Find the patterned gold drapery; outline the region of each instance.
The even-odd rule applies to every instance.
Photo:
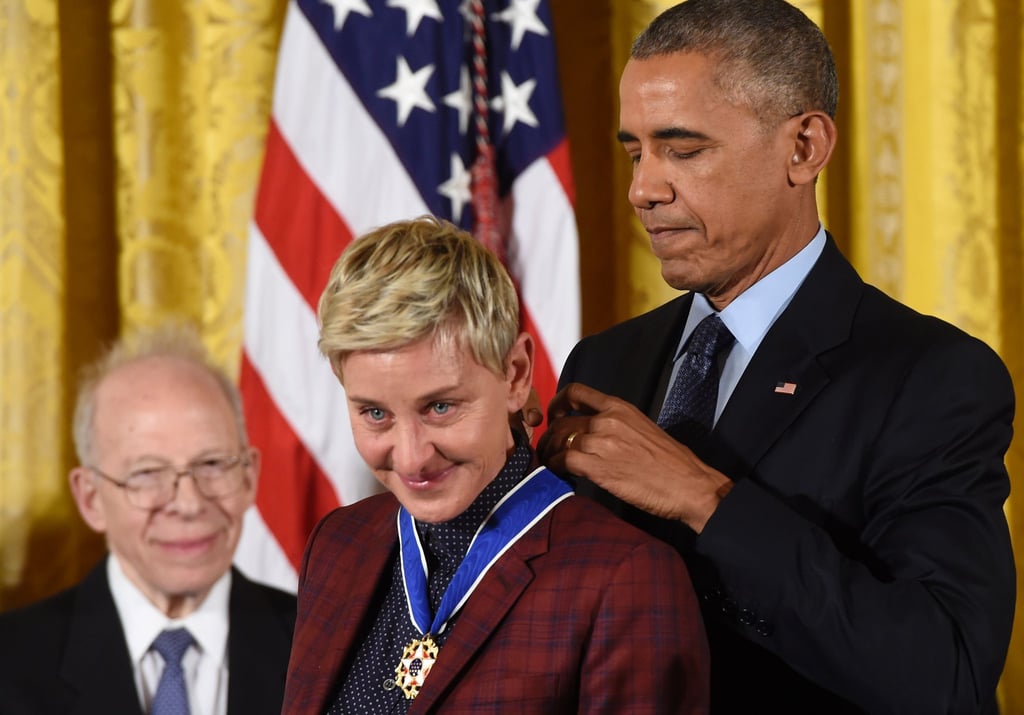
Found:
[[[240,344],[247,228],[261,162],[272,87],[276,47],[284,4],[267,0],[248,2],[197,0],[169,3],[156,0],[117,0],[111,10],[113,56],[113,130],[117,175],[116,199],[118,234],[119,303],[125,325],[152,324],[172,313],[186,316],[201,325],[212,353],[233,371]]]
[[[27,571],[27,562],[43,547],[48,550],[59,541],[51,538],[59,523],[76,518],[57,479],[30,479],[32,473],[60,475],[67,458],[63,433],[36,429],[40,425],[60,424],[64,417],[61,362],[66,347],[64,305],[65,260],[63,195],[64,149],[60,108],[59,38],[56,29],[56,7],[36,3],[10,8],[0,18],[0,77],[4,77],[0,97],[0,329],[0,508],[0,576],[5,584],[22,588],[27,593],[55,585],[52,577],[33,578]],[[54,553],[65,562],[76,559],[75,547],[71,545]]]
[[[0,609],[30,601],[77,580],[97,557],[102,545],[83,528],[67,493],[65,474],[74,460],[67,433],[76,372],[121,326],[151,323],[172,312],[198,321],[214,354],[234,371],[239,353],[245,239],[260,162],[284,0],[107,0],[1,0],[0,5],[0,559]],[[1024,383],[1022,176],[1024,165],[1022,11],[1019,0],[800,0],[796,3],[826,30],[841,71],[840,148],[819,190],[828,225],[865,278],[922,312],[939,315],[987,341],[1004,357],[1018,385]],[[556,0],[552,1],[578,198],[585,332],[592,332],[664,301],[670,294],[625,201],[630,166],[615,141],[617,78],[633,35],[668,2],[664,0]],[[1024,713],[1024,619],[1019,618],[1000,694],[1004,713]],[[1015,495],[1007,505],[1018,553],[1024,553],[1024,500]],[[1007,460],[1012,476],[1024,472],[1024,440],[1016,439]]]
[[[74,460],[69,428],[77,371],[125,326],[153,323],[172,313],[197,321],[212,352],[233,372],[238,362],[246,233],[261,160],[284,2],[223,0],[80,2],[76,0],[3,0],[0,7],[0,346],[0,609],[26,602],[78,580],[102,552],[102,542],[83,527],[68,493],[65,475]]]

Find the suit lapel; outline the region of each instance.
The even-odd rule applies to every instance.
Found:
[[[689,292],[652,311],[650,319],[633,323],[635,330],[628,335],[622,336],[623,344],[616,344],[614,354],[610,351],[601,357],[601,369],[597,374],[587,375],[585,381],[592,382],[596,388],[621,398],[653,415],[652,419],[656,418],[660,404],[658,397],[664,394],[668,377],[671,373],[672,362],[694,295]],[[565,374],[571,373],[571,369],[566,369]]]
[[[397,541],[396,519],[398,506],[397,501],[392,497],[382,502],[386,505],[369,517],[372,526],[365,530],[365,537],[356,530],[350,550],[358,557],[348,563],[349,568],[340,568],[334,563],[322,563],[321,567],[327,569],[327,575],[318,592],[306,621],[333,624],[334,630],[325,634],[327,645],[319,659],[316,668],[318,676],[310,685],[311,694],[300,693],[295,702],[318,703],[319,712],[326,711],[342,673],[344,655],[356,653],[359,645],[356,641],[371,608],[376,609],[380,606],[374,599],[382,578],[389,576]],[[354,578],[354,566],[358,566],[359,578]]]
[[[653,331],[651,335],[643,337],[638,344],[653,346],[653,353],[644,357],[639,351],[631,351],[638,361],[655,359],[654,365],[661,367],[653,370],[648,366],[637,365],[635,370],[629,368],[630,381],[636,381],[646,393],[637,392],[636,396],[640,401],[633,403],[646,406],[646,413],[651,419],[656,421],[673,372],[674,359],[685,323],[693,301],[693,293],[688,293],[672,301],[664,307],[668,320],[652,326]],[[657,376],[657,380],[643,379],[644,374]]]
[[[430,712],[434,706],[460,678],[461,674],[478,651],[487,644],[503,620],[516,603],[533,578],[533,572],[527,561],[548,551],[552,511],[524,535],[493,565],[465,605],[451,635],[442,648],[438,660],[430,674],[427,687],[416,697],[409,709],[409,715],[415,715]]]
[[[771,328],[749,364],[728,402],[713,433],[715,446],[707,461],[735,480],[746,475],[829,382],[829,375],[819,361],[820,355],[848,340],[854,314],[861,295],[863,284],[830,237],[822,254],[787,308]],[[796,384],[795,393],[775,392],[779,382]]]
[[[133,669],[121,624],[106,577],[106,560],[92,570],[78,587],[66,647],[60,669],[61,676],[78,695],[69,715],[84,715],[101,712],[136,714],[142,715],[138,693],[134,682]]]
[[[232,713],[244,713],[265,711],[269,703],[280,702],[283,695],[291,638],[289,619],[282,613],[277,611],[261,588],[243,576],[237,569],[233,569],[229,608],[228,662],[230,666],[227,712]]]

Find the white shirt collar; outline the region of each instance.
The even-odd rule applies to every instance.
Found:
[[[231,571],[229,570],[215,582],[207,596],[194,612],[181,619],[169,619],[128,579],[115,554],[111,553],[107,561],[107,575],[111,591],[124,631],[132,663],[137,667],[150,648],[153,641],[162,630],[169,628],[186,627],[192,635],[200,652],[214,663],[223,663],[225,658],[229,623],[229,599],[231,584]]]

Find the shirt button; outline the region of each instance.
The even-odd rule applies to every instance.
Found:
[[[383,689],[388,691],[392,690],[395,686],[395,680],[388,678],[383,681]]]

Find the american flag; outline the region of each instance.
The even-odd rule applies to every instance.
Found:
[[[774,392],[780,394],[794,395],[796,391],[797,387],[796,383],[779,381],[775,387]]]
[[[524,324],[539,344],[534,383],[544,404],[553,393],[558,371],[579,335],[578,249],[568,152],[563,127],[551,17],[545,0],[296,0],[288,6],[279,54],[270,129],[249,243],[241,384],[250,439],[263,455],[256,508],[248,513],[235,563],[253,577],[293,590],[306,537],[317,520],[333,507],[356,501],[379,489],[353,447],[342,389],[317,349],[316,303],[335,259],[353,238],[390,221],[433,213],[467,228],[504,258],[520,290]]]

